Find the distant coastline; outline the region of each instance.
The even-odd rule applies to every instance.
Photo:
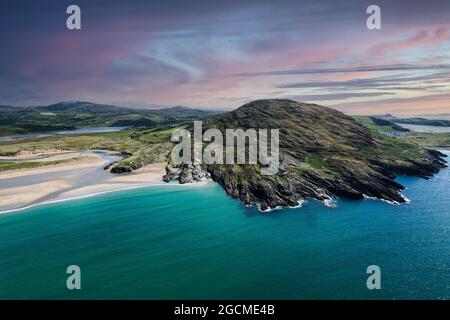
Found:
[[[50,132],[39,133],[17,134],[6,136],[0,137],[0,142],[6,142],[27,140],[32,139],[53,137],[54,136],[71,135],[84,134],[107,133],[121,131],[130,127],[128,126],[121,127],[105,127],[83,128],[71,130],[66,130]]]
[[[284,99],[265,99],[252,102],[231,112],[203,118],[205,114],[194,110],[179,108],[158,111],[158,115],[170,116],[160,119],[161,125],[139,122],[137,127],[85,127],[74,130],[54,131],[43,137],[37,129],[29,135],[17,135],[2,137],[10,141],[0,141],[0,211],[15,211],[39,204],[100,194],[112,191],[156,185],[173,180],[183,183],[199,180],[200,175],[208,176],[220,184],[231,197],[240,199],[245,205],[258,205],[262,211],[284,207],[297,207],[304,199],[318,199],[331,206],[335,197],[357,199],[372,198],[383,199],[392,203],[401,203],[407,201],[401,194],[403,187],[393,180],[396,174],[405,174],[430,177],[445,166],[439,153],[428,149],[444,149],[448,144],[448,133],[414,133],[406,129],[407,134],[392,138],[389,134],[402,128],[388,120],[374,117],[362,116],[353,118],[333,109],[313,104],[306,104]],[[188,128],[192,118],[205,121],[205,125],[223,129],[227,126],[248,127],[250,118],[252,128],[284,126],[282,150],[281,172],[277,179],[272,180],[262,176],[252,168],[206,167],[198,169],[185,166],[174,169],[175,174],[169,175],[165,170],[173,144],[170,140],[171,134],[179,128]],[[65,118],[67,127],[77,127],[68,120],[76,113],[89,111],[95,122],[109,124],[122,117],[125,112],[123,108],[85,103],[66,103],[46,107],[41,110],[45,117],[51,112],[51,117]],[[28,119],[35,121],[34,125],[43,128],[43,119]],[[16,112],[8,111],[12,118],[21,119]],[[307,127],[300,125],[305,122],[310,122]]]
[[[414,132],[425,133],[449,133],[450,131],[450,127],[446,126],[425,125],[413,124],[409,124],[405,123],[395,122],[395,124],[405,129],[407,129]]]

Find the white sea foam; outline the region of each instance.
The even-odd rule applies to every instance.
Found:
[[[363,195],[364,199],[367,199],[380,201],[395,205],[398,205],[403,204],[397,201],[383,199],[374,197],[368,196],[364,194]],[[405,200],[405,203],[409,203],[412,201],[406,197],[402,194],[399,195]]]
[[[332,198],[327,199],[323,200],[323,204],[328,207],[333,208],[337,207],[337,205]]]
[[[302,207],[306,202],[305,200],[299,200],[297,205],[295,206],[290,206],[287,208],[293,209]]]
[[[262,212],[266,213],[277,210],[281,210],[285,208],[290,209],[294,209],[302,207],[306,202],[306,200],[299,200],[297,205],[293,206],[289,206],[285,207],[281,206],[277,206],[274,208],[269,208],[265,210],[262,210],[261,207],[261,203],[256,203],[256,205],[259,211]],[[248,207],[252,207],[252,205],[245,205]]]
[[[263,210],[261,209],[261,205],[262,204],[258,203],[256,205],[259,211],[265,213],[266,213],[277,210],[280,210],[284,207],[278,206],[277,206],[274,208],[269,208],[265,210]]]
[[[18,208],[0,211],[0,215],[5,214],[18,212],[33,208],[44,205],[49,204],[59,203],[69,201],[82,199],[89,198],[110,193],[143,188],[154,187],[168,186],[173,187],[200,187],[210,183],[209,179],[208,181],[204,181],[191,183],[187,184],[165,183],[157,183],[145,184],[134,186],[122,187],[116,188],[109,190],[71,197],[51,200],[41,202]]]

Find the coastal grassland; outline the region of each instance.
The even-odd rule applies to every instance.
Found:
[[[171,132],[183,126],[178,126],[174,127],[168,127],[149,129],[145,130],[139,129],[128,129],[116,132],[73,135],[47,137],[43,138],[36,138],[28,140],[0,142],[0,155],[5,156],[12,156],[22,150],[30,151],[55,149],[62,150],[81,150],[86,149],[107,150],[130,153],[134,153],[143,148],[152,145],[170,141]]]
[[[367,116],[354,116],[353,118],[360,123],[369,129],[376,132],[383,133],[390,132],[394,130],[393,126],[391,124],[387,123],[382,125],[383,124],[376,124],[371,117]]]
[[[413,133],[409,135],[401,138],[410,143],[412,143],[426,147],[433,148],[450,148],[450,133],[446,132],[447,133]]]
[[[397,154],[399,150],[402,153],[408,153],[414,157],[418,157],[417,149],[411,146],[412,145],[428,148],[450,148],[450,133],[446,132],[440,133],[423,133],[408,131],[406,131],[397,125],[387,121],[379,120],[375,123],[374,119],[368,116],[356,116],[353,118],[369,129],[374,133],[383,135],[383,138],[388,142],[387,146],[391,154]],[[395,138],[389,137],[386,138],[386,135],[391,136],[395,136]],[[397,151],[396,148],[400,148]]]
[[[172,145],[170,141],[171,133],[175,130],[185,126],[164,126],[150,129],[138,129],[132,128],[117,132],[102,133],[75,135],[59,136],[40,138],[36,138],[28,140],[4,142],[0,143],[0,156],[14,156],[21,151],[58,150],[105,150],[118,152],[123,154],[125,158],[118,162],[117,166],[131,166],[134,170],[147,164],[165,161],[167,156],[170,152]],[[11,169],[33,166],[27,162],[17,162],[11,163],[3,162],[3,167]],[[54,164],[53,162],[43,162],[38,165],[49,165]]]
[[[14,155],[20,151],[51,150],[49,149],[66,150],[100,149],[115,151],[122,151],[130,153],[134,152],[142,146],[142,143],[137,140],[132,138],[131,135],[134,131],[129,129],[121,132],[101,133],[82,135],[58,136],[32,139],[28,140],[4,142],[0,144],[0,155],[6,156],[10,155]]]
[[[394,161],[415,160],[417,161],[421,159],[423,155],[423,149],[419,145],[408,143],[407,141],[403,141],[401,138],[383,137],[382,138],[383,143],[381,143],[376,147],[379,149],[378,152],[370,152],[367,159],[373,160],[371,159],[379,160]],[[381,159],[379,158],[381,155]]]
[[[0,162],[0,172],[3,171],[22,169],[39,167],[51,165],[55,165],[69,162],[72,160],[59,160],[57,161],[36,162]]]
[[[117,164],[117,166],[130,166],[134,169],[140,168],[148,164],[160,162],[167,162],[167,157],[170,153],[172,146],[172,142],[160,142],[156,143],[150,144],[141,148],[131,155],[121,160]]]
[[[28,131],[26,129],[17,127],[18,126],[10,125],[0,125],[0,137],[3,136],[13,135],[18,134],[26,134]]]
[[[187,127],[185,125],[178,125],[178,126],[154,128],[141,130],[136,130],[128,137],[138,143],[138,149],[131,151],[124,151],[131,155],[119,161],[115,167],[120,172],[121,168],[125,168],[128,167],[134,170],[142,167],[148,164],[159,162],[167,162],[171,150],[173,145],[170,139],[173,131]]]

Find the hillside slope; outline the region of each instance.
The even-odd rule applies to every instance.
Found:
[[[218,128],[223,132],[227,129],[280,129],[280,169],[276,175],[268,176],[260,175],[260,165],[204,165],[203,169],[207,171],[213,179],[222,185],[228,194],[241,200],[246,204],[258,203],[263,210],[280,206],[294,206],[304,199],[309,198],[321,200],[329,200],[335,196],[356,199],[372,197],[400,203],[406,201],[399,192],[404,188],[393,180],[398,173],[429,177],[445,166],[439,152],[426,150],[418,146],[374,133],[350,117],[336,110],[313,104],[300,103],[289,100],[259,100],[247,104],[231,112],[207,118],[203,123],[203,129]],[[195,176],[196,168],[184,166],[181,171],[181,176]]]
[[[18,134],[55,131],[88,127],[108,127],[121,126],[144,127],[150,128],[161,125],[174,124],[185,121],[190,121],[211,115],[216,114],[216,112],[179,107],[156,109],[134,109],[110,105],[99,104],[88,102],[76,101],[74,102],[62,102],[46,106],[26,107],[14,107],[0,106],[0,136]]]

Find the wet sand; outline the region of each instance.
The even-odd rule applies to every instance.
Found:
[[[103,168],[111,161],[103,158],[101,154],[89,153],[89,154],[75,159],[69,162],[41,167],[0,172],[0,212],[15,210],[45,202],[49,202],[85,196],[127,188],[162,183],[161,179],[165,172],[165,163],[152,164],[128,174],[112,174]]]

